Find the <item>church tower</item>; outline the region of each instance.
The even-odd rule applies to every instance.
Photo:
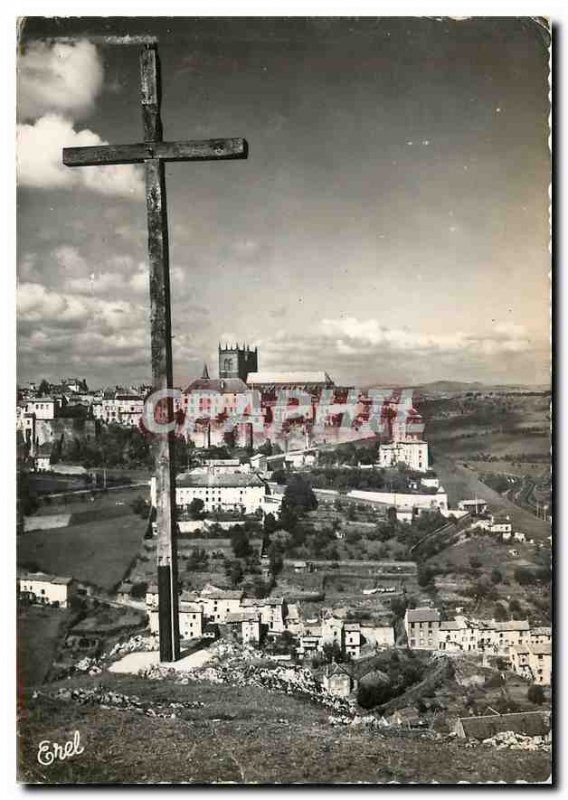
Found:
[[[247,345],[223,345],[219,344],[218,352],[219,358],[219,378],[223,379],[238,378],[246,383],[249,373],[258,371],[258,357],[257,348],[252,349]]]

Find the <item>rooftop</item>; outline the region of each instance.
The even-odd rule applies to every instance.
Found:
[[[69,577],[57,576],[40,572],[33,573],[31,572],[23,572],[18,575],[19,580],[30,580],[32,581],[50,583],[60,585],[66,585],[72,582],[73,578]]]
[[[493,626],[496,631],[529,631],[530,627],[528,621],[529,620],[510,620],[512,621],[498,622],[494,622]]]
[[[542,635],[551,636],[552,632],[551,627],[537,627],[531,629],[531,636],[535,636]]]
[[[231,623],[250,622],[254,622],[259,620],[258,612],[251,610],[247,611],[241,611],[232,613],[228,613],[225,618],[225,623],[229,624]]]
[[[282,605],[284,601],[282,597],[267,597],[263,598],[248,598],[243,600],[242,603],[243,607],[254,607],[270,605],[271,606],[278,606]]]
[[[241,473],[197,473],[191,472],[180,475],[176,480],[177,487],[249,487],[253,486],[262,487],[265,485],[261,478],[256,474],[251,472]]]
[[[188,602],[180,598],[179,607],[179,612],[190,613],[202,613],[202,608],[197,604],[192,602]]]
[[[407,609],[406,615],[408,622],[417,622],[440,621],[440,614],[436,609],[430,608],[418,608],[414,609]]]
[[[539,736],[546,735],[550,729],[550,725],[545,714],[541,712],[528,712],[490,715],[459,718],[466,736],[471,738],[482,739],[488,738],[500,732],[511,731],[530,736]]]
[[[326,386],[330,386],[334,383],[326,371],[300,371],[298,372],[255,372],[249,373],[247,380],[248,385],[252,386],[257,385],[280,385],[299,384],[304,385],[321,384]]]
[[[462,630],[465,626],[465,622],[459,622],[455,620],[448,620],[440,622],[440,631],[448,630]]]
[[[192,392],[197,391],[231,394],[247,393],[248,389],[247,385],[240,378],[213,379],[201,377],[192,381],[186,388],[183,393],[188,394]]]
[[[244,595],[244,591],[234,590],[222,590],[224,589],[207,590],[203,589],[200,594],[201,597],[205,599],[223,599],[228,600],[232,599],[241,600]]]

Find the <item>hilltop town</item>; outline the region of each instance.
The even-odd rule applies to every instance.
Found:
[[[84,380],[67,378],[54,385],[45,380],[19,389],[17,411],[19,494],[18,586],[22,684],[38,704],[64,701],[94,708],[118,706],[128,713],[146,703],[146,713],[166,717],[151,688],[156,680],[169,687],[161,696],[184,717],[182,694],[206,697],[209,683],[269,693],[275,706],[291,696],[306,709],[318,709],[318,725],[354,736],[397,737],[419,759],[419,748],[467,748],[481,779],[492,779],[490,751],[521,780],[526,770],[544,779],[549,768],[552,667],[550,477],[542,443],[548,440],[548,392],[523,388],[420,387],[408,393],[383,389],[378,393],[335,384],[329,373],[259,373],[257,349],[219,344],[219,378],[210,378],[208,368],[175,395],[177,544],[181,658],[175,665],[160,665],[157,647],[159,606],[156,567],[156,482],[151,473],[151,441],[144,414],[152,390],[146,386],[91,391]],[[506,759],[517,749],[528,750],[525,765]]]

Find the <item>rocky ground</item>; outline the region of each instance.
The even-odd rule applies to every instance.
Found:
[[[550,773],[550,746],[546,743],[525,742],[521,737],[499,736],[485,743],[471,742],[431,731],[408,731],[384,727],[373,713],[362,714],[353,705],[324,693],[309,670],[288,665],[269,665],[258,661],[258,652],[223,642],[216,644],[215,657],[201,668],[185,673],[154,667],[139,676],[108,673],[107,666],[125,653],[151,646],[151,640],[135,636],[95,663],[85,658],[82,669],[58,681],[26,693],[21,697],[19,779],[26,783],[145,783],[168,782],[260,784],[281,783],[444,783],[502,781],[546,782]],[[62,744],[72,739],[78,730],[83,752],[64,760],[41,766],[37,759],[39,743],[46,740]]]

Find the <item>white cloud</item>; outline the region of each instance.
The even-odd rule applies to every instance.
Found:
[[[474,352],[492,354],[503,352],[520,352],[530,348],[530,341],[523,326],[508,323],[496,324],[486,335],[468,334],[458,331],[443,335],[423,333],[404,329],[385,328],[375,318],[361,321],[353,317],[334,319],[323,319],[319,325],[318,333],[331,340],[336,340],[332,343],[340,353],[354,352],[358,349],[363,350],[369,346],[392,351],[441,352]]]
[[[71,188],[84,187],[105,195],[116,195],[134,198],[143,197],[144,185],[141,168],[133,165],[112,165],[101,167],[64,167],[62,160],[62,149],[66,147],[91,146],[106,143],[95,133],[87,129],[75,131],[71,122],[57,114],[47,114],[32,124],[23,124],[17,126],[17,167],[18,181],[21,186],[40,188]]]
[[[86,317],[87,309],[85,303],[78,298],[53,292],[40,284],[34,283],[23,283],[18,288],[18,305],[19,319],[31,322],[39,322],[49,319],[56,319],[61,322],[78,321]]]
[[[100,92],[103,84],[103,69],[102,62],[96,47],[85,39],[69,44],[58,43],[51,45],[40,42],[30,44],[18,61],[18,107],[20,118],[26,120],[35,119],[49,112],[59,112],[73,119],[77,119],[92,110],[96,98]]]
[[[334,379],[364,385],[371,383],[398,383],[402,385],[412,385],[438,379],[519,381],[518,375],[527,374],[544,344],[533,339],[522,325],[495,322],[484,332],[454,331],[442,334],[386,327],[376,319],[361,319],[351,316],[321,320],[305,331],[280,330],[258,342],[262,370],[311,370],[326,369]]]

